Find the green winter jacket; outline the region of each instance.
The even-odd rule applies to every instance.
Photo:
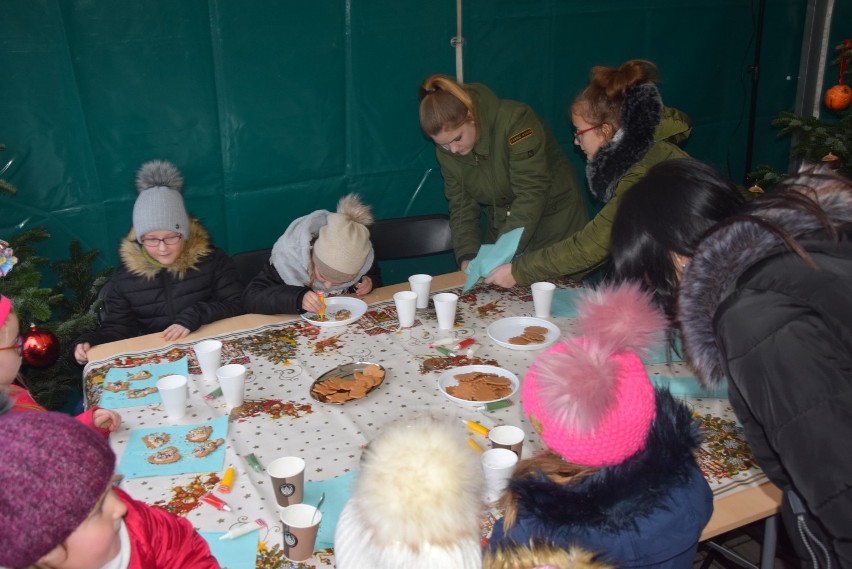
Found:
[[[481,84],[468,84],[463,87],[472,95],[478,137],[472,152],[466,156],[455,155],[436,144],[436,154],[444,180],[456,260],[460,263],[475,257],[481,244],[480,215],[484,207],[486,214],[485,243],[492,243],[502,234],[519,227],[525,227],[518,249],[518,253],[542,248],[557,242],[583,227],[588,219],[575,171],[553,135],[530,107],[520,102],[498,99],[490,89]]]
[[[654,133],[650,148],[644,155],[627,168],[623,175],[609,180],[609,192],[612,196],[595,217],[580,230],[552,245],[515,258],[512,263],[512,274],[518,285],[524,285],[565,275],[579,278],[602,263],[609,254],[611,229],[621,197],[655,164],[666,160],[689,157],[677,144],[690,136],[691,128],[688,117],[676,109],[664,108],[661,113],[662,119],[648,131]],[[624,136],[621,140],[614,139],[607,146],[612,146],[610,150],[617,151],[620,143],[630,142]],[[593,170],[597,159],[605,147],[601,148],[587,166],[587,175]],[[603,188],[596,192],[589,174],[591,194],[599,196],[608,192]],[[616,171],[618,168],[607,168],[602,171],[593,172],[605,178],[608,172]]]

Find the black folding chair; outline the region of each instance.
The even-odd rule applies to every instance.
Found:
[[[424,215],[377,220],[370,227],[371,239],[377,261],[404,259],[449,252],[453,250],[448,214],[428,214]]]

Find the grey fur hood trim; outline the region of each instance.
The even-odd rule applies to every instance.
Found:
[[[681,325],[684,349],[690,362],[703,386],[707,388],[717,388],[724,376],[722,357],[716,342],[713,322],[717,309],[728,295],[730,289],[737,279],[756,263],[785,246],[780,239],[755,223],[743,220],[714,232],[702,241],[691,263],[685,268],[678,296],[678,320]],[[798,238],[823,229],[820,221],[800,211],[776,208],[761,210],[761,217],[774,222],[794,237]],[[832,223],[836,225],[852,222],[852,198],[850,194],[830,189],[807,192],[827,213]]]
[[[655,142],[655,131],[662,118],[663,105],[658,89],[654,83],[648,82],[630,87],[626,91],[621,111],[621,126],[613,139],[601,147],[586,166],[586,174],[591,193],[600,201],[607,202],[613,197],[617,181],[637,162],[642,159]]]

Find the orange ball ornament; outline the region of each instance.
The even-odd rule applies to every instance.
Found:
[[[844,84],[837,84],[832,87],[826,92],[824,101],[826,106],[833,111],[844,111],[852,102],[852,88]]]

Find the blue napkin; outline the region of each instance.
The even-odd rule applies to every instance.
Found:
[[[561,289],[557,288],[554,292],[551,308],[551,313],[553,317],[560,317],[577,318],[577,313],[576,304],[579,299],[581,294],[587,289],[581,288]]]
[[[318,532],[315,548],[319,549],[333,547],[335,530],[340,515],[345,504],[352,494],[357,476],[354,470],[332,479],[320,481],[307,481],[304,485],[303,503],[315,505],[324,491],[326,495],[324,503],[320,508],[322,518]]]
[[[713,398],[728,399],[727,384],[727,379],[724,378],[718,389],[710,391],[705,391],[694,377],[676,377],[660,375],[651,375],[650,378],[655,387],[662,387],[668,389],[675,397],[702,398]]]
[[[468,277],[461,292],[466,292],[474,286],[480,278],[487,277],[497,266],[510,262],[517,250],[524,228],[517,228],[500,236],[494,244],[487,244],[481,246],[475,258],[471,260],[465,271]]]
[[[227,532],[198,532],[208,544],[212,554],[223,568],[255,567],[257,555],[258,532],[257,531],[229,540],[222,540],[218,538]]]

